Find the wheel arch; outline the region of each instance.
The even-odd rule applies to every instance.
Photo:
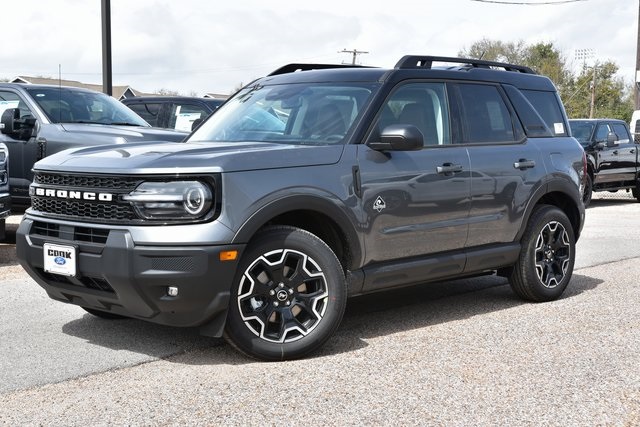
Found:
[[[284,196],[265,205],[256,212],[240,227],[233,240],[234,243],[245,243],[250,241],[256,233],[267,226],[276,225],[289,225],[305,230],[315,235],[325,242],[335,253],[345,270],[350,270],[361,261],[363,255],[360,240],[354,226],[356,222],[354,218],[349,218],[348,210],[338,205],[331,199],[325,197],[309,195]]]
[[[520,231],[517,237],[518,242],[521,239],[533,211],[535,207],[542,204],[555,206],[564,212],[567,216],[572,225],[574,235],[577,241],[581,232],[584,220],[584,208],[581,200],[576,198],[575,184],[566,180],[557,179],[548,182],[546,186],[540,188],[532,198],[533,202],[528,205],[523,223]]]

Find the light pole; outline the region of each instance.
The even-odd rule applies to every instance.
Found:
[[[596,77],[597,61],[594,61],[593,67],[593,71],[592,80],[590,85],[591,97],[590,101],[589,118],[593,118],[595,109],[596,82]],[[588,48],[582,49],[576,49],[575,54],[576,59],[583,61],[583,69],[586,69],[586,64],[587,60],[595,57],[595,53],[594,49]]]

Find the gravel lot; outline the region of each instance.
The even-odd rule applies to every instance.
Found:
[[[125,320],[124,326],[78,314],[71,322],[64,317],[69,314],[35,316],[28,320],[63,338],[71,334],[69,324],[116,329],[122,344],[118,349],[110,340],[78,334],[70,342],[77,354],[88,354],[87,364],[97,351],[114,357],[133,348],[153,360],[101,368],[90,374],[64,374],[64,379],[35,386],[17,387],[0,393],[0,422],[9,425],[398,425],[616,425],[640,425],[640,283],[640,253],[637,243],[640,232],[640,204],[607,200],[595,203],[587,212],[587,223],[578,250],[578,269],[562,300],[543,304],[523,303],[515,297],[504,279],[492,277],[463,280],[372,295],[352,300],[340,329],[316,357],[291,362],[261,363],[246,359],[219,341],[193,347],[198,338],[191,335],[168,357],[138,344],[141,321]],[[64,371],[79,360],[60,361],[55,352],[66,350],[50,346],[35,356],[50,371]],[[35,286],[16,266],[0,267],[0,276],[9,286]],[[0,296],[2,308],[29,306],[18,297]],[[149,331],[158,341],[179,339]],[[11,324],[1,339],[11,339]],[[19,366],[19,361],[5,362],[3,366]],[[39,337],[32,337],[34,349]]]

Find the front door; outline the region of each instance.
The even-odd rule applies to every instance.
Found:
[[[366,263],[382,262],[393,259],[419,257],[463,248],[467,240],[470,184],[469,159],[466,147],[451,144],[448,102],[444,83],[417,82],[403,85],[394,91],[381,110],[370,139],[378,137],[383,128],[391,124],[407,124],[416,126],[424,136],[424,148],[418,151],[400,152],[379,152],[362,145],[358,151],[358,163],[360,171],[365,230]]]

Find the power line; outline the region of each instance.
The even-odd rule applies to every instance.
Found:
[[[587,1],[589,0],[568,0],[546,1],[541,2],[531,1],[513,1],[491,0],[469,0],[472,1],[486,3],[496,4],[513,5],[540,6],[538,5],[556,5],[580,2]]]

